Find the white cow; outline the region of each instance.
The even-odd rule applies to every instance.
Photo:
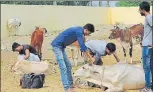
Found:
[[[105,66],[91,65],[91,66],[88,64],[84,65],[75,72],[73,76],[74,76],[75,79],[79,78],[83,78],[88,81],[98,85],[107,87],[108,89],[104,92],[117,92],[125,90],[136,89],[143,88],[145,85],[145,79],[144,72],[141,66],[140,68],[139,66],[121,63],[119,63],[114,65],[109,66]]]
[[[49,71],[52,71],[51,67],[52,66],[48,64],[47,61],[40,61],[42,62],[33,61],[19,60],[21,61],[17,61],[14,67],[13,68],[13,69],[15,73],[20,75],[32,73],[39,74],[43,73],[47,74],[52,73]]]
[[[68,46],[66,47],[71,50],[71,58],[73,62],[72,61],[72,65],[73,65],[77,66],[79,62],[80,61],[84,61],[84,59],[81,55],[80,47],[77,40],[76,42],[75,40],[75,42]],[[88,40],[88,39],[84,37],[84,41],[87,42]]]
[[[15,35],[18,35],[18,29],[21,25],[21,21],[17,18],[10,18],[12,19],[8,19],[7,22],[7,28],[9,32],[9,36],[14,34],[15,31]]]

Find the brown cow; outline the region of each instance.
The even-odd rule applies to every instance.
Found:
[[[129,28],[124,29],[120,29],[117,25],[113,27],[115,28],[110,30],[111,31],[111,35],[110,33],[109,39],[114,39],[118,40],[118,43],[119,41],[123,49],[125,60],[126,62],[126,48],[128,48],[128,44],[130,46],[129,49],[129,54],[131,58],[131,64],[132,62],[132,54],[133,44],[132,40],[134,37],[137,41],[139,38],[140,43],[141,42],[143,35],[143,31],[144,29],[142,24],[139,24],[135,25]]]
[[[30,42],[31,46],[32,46],[36,49],[42,59],[42,52],[41,48],[42,50],[42,45],[44,37],[44,33],[48,33],[47,32],[46,28],[44,28],[36,27],[35,31],[32,33],[31,38],[31,44]]]

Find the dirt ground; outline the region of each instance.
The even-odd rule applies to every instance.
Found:
[[[13,36],[1,41],[1,81],[1,92],[64,92],[60,77],[60,75],[58,65],[56,65],[52,64],[55,66],[56,73],[46,76],[45,83],[44,87],[40,89],[21,89],[19,85],[19,75],[17,75],[14,73],[10,72],[9,67],[8,69],[9,64],[11,64],[17,60],[17,53],[11,51],[11,46],[14,41],[24,44],[29,44],[30,42],[30,36]],[[90,41],[90,39],[94,39],[105,40],[109,42],[113,42],[115,43],[117,47],[117,51],[118,57],[122,60],[124,60],[124,58],[121,46],[120,45],[116,40],[109,40],[108,37],[110,32],[109,29],[113,28],[113,25],[101,25],[96,27],[96,30],[98,30],[89,37],[87,37]],[[57,34],[58,33],[52,33],[52,35],[47,35],[49,36],[45,37],[43,45],[43,59],[45,59],[51,62],[55,63],[56,61],[54,55],[52,51],[52,47],[50,45],[51,41],[54,39]],[[140,45],[135,45],[133,48],[133,64],[135,64],[140,63],[141,59],[141,49]],[[75,91],[78,92],[103,92],[101,89],[97,88],[83,87],[85,88],[75,88]],[[112,56],[106,56],[102,57],[102,58],[104,65],[111,65],[116,63],[116,62],[115,58],[111,55]],[[125,90],[125,92],[138,92],[138,90]],[[128,63],[130,60],[129,55],[127,51],[127,57]],[[68,49],[66,49],[69,57],[70,55],[70,50]],[[78,68],[74,67],[73,66],[73,71],[74,71]]]

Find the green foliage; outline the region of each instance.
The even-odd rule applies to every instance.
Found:
[[[23,5],[52,5],[53,3],[53,1],[1,1],[1,4],[10,4]]]
[[[61,5],[74,6],[87,6],[88,5],[90,1],[4,1],[0,1],[1,4],[9,4],[22,5],[54,5],[54,2],[57,3],[55,5]]]
[[[143,1],[120,1],[118,2],[117,2],[116,6],[119,7],[128,7],[135,6],[139,6],[139,4]],[[152,5],[152,1],[147,1],[151,4],[149,5]]]

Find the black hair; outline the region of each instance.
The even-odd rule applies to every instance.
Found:
[[[112,53],[116,51],[116,45],[113,43],[108,43],[106,46],[111,53]]]
[[[19,45],[20,47],[20,44],[16,42],[15,41],[12,45],[12,51],[16,51],[15,50]]]
[[[146,10],[144,11],[149,12],[150,10],[150,4],[148,2],[144,1],[139,5],[139,6],[141,10]]]
[[[87,23],[89,24],[87,24],[82,28],[86,29],[92,33],[93,33],[95,29],[93,24]]]

